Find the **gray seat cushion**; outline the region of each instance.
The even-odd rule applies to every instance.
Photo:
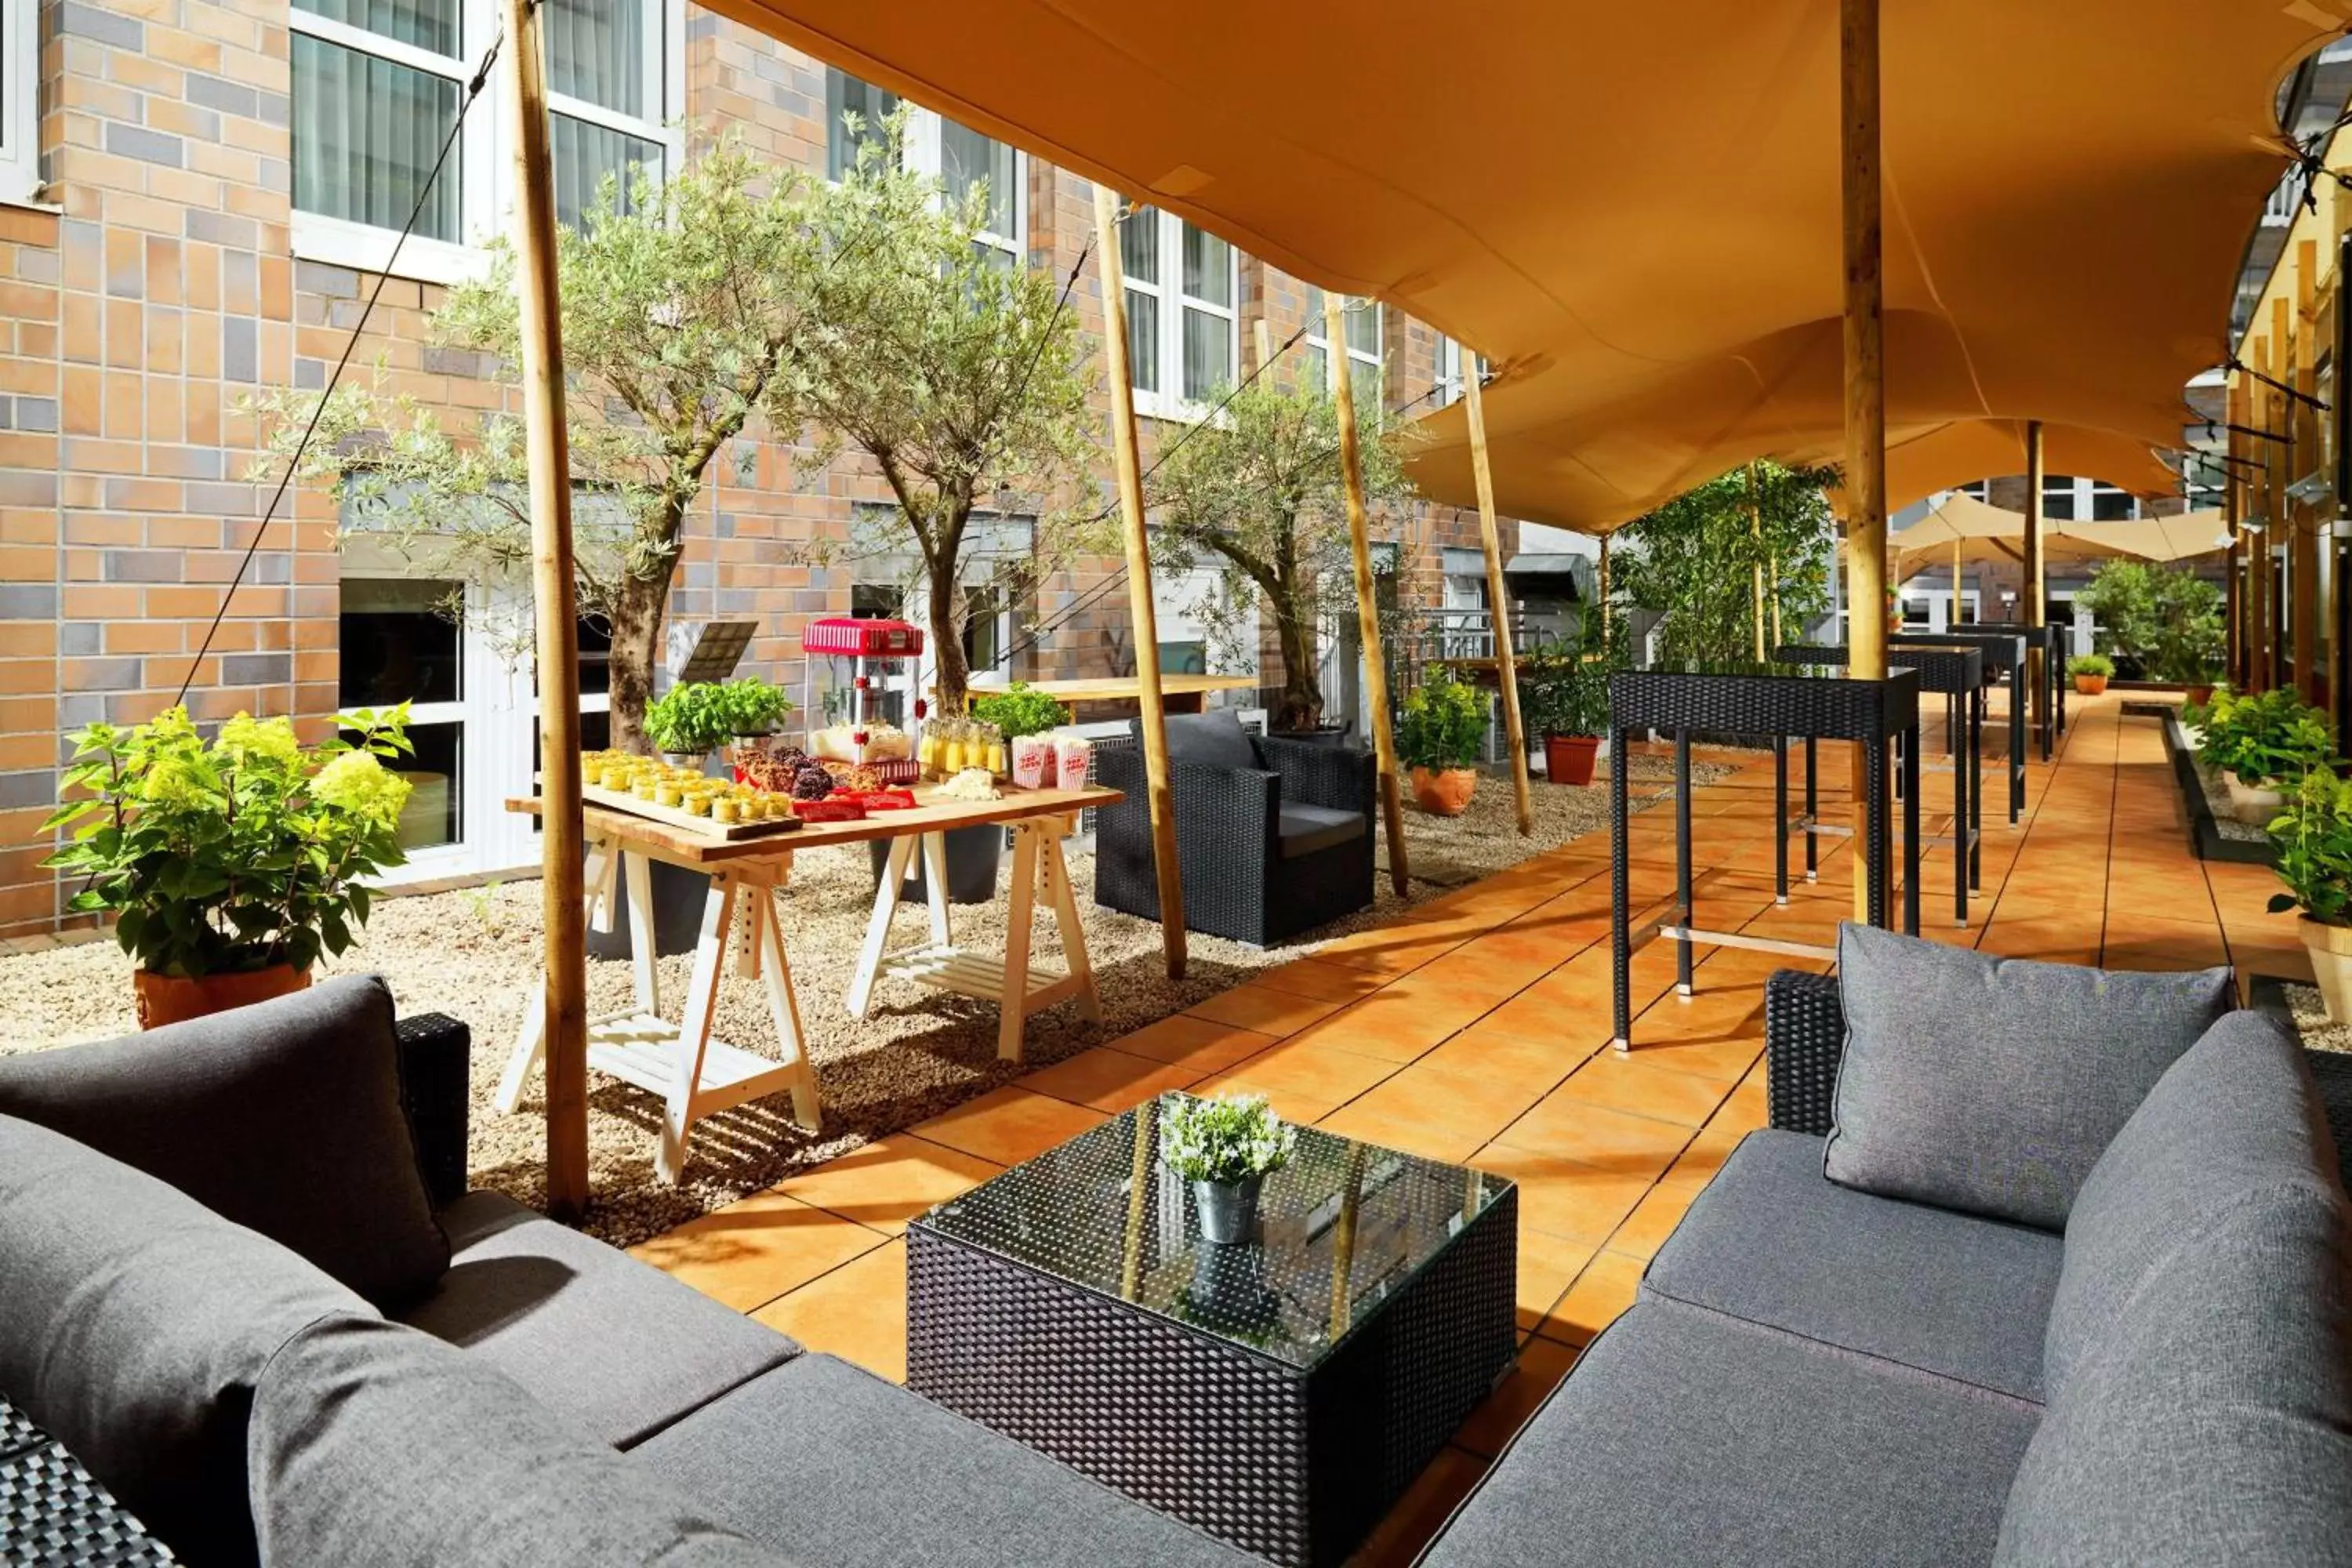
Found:
[[[2233,985],[2227,967],[2179,974],[2125,973],[2009,960],[1849,923],[1840,930],[1838,973],[1849,1035],[1836,1086],[1825,1169],[1831,1180],[1870,1192],[2059,1230],[2088,1171],[2160,1076],[2230,1005]]]
[[[1301,858],[1362,837],[1368,830],[1367,818],[1361,814],[1286,801],[1279,805],[1277,828],[1280,857],[1286,859]]]
[[[382,980],[349,975],[285,997],[119,1039],[0,1058],[0,1112],[47,1125],[166,1182],[217,1213],[283,1244],[386,1310],[420,1297],[447,1266],[449,1245],[436,1225],[401,1100],[393,1000]]]
[[[272,1565],[368,1564],[373,1568],[629,1568],[656,1563],[681,1568],[774,1568],[793,1560],[753,1544],[713,1520],[699,1501],[669,1489],[610,1447],[578,1437],[488,1363],[396,1323],[326,1321],[299,1335],[270,1363],[253,1402],[250,1506],[265,1562]]]
[[[584,1435],[617,1447],[629,1447],[687,1412],[799,1353],[795,1342],[602,1243],[548,1219],[499,1194],[477,1191],[443,1212],[455,1246],[452,1266],[433,1295],[403,1316],[404,1321],[473,1352],[509,1376]]]
[[[155,1534],[192,1564],[252,1563],[254,1529],[245,1506],[247,1418],[250,1394],[270,1356],[306,1324],[341,1314],[374,1318],[365,1300],[284,1247],[219,1216],[170,1186],[56,1131],[0,1115],[0,1391],[66,1447]]]
[[[701,1501],[733,1529],[827,1568],[1095,1568],[1113,1563],[1168,1568],[1242,1568],[1257,1561],[1118,1494],[1042,1455],[833,1357],[811,1353],[698,1411],[631,1451],[628,1459]]]
[[[2062,1242],[2044,1231],[1853,1191],[1822,1178],[1821,1138],[1766,1130],[1748,1135],[1698,1199],[1645,1272],[1644,1296],[1673,1300],[2028,1401],[2042,1399],[2043,1331],[2062,1266]]]
[[[1603,1332],[1489,1473],[1423,1559],[1424,1568],[1688,1568],[1689,1564],[1878,1568],[1979,1563],[1991,1553],[2011,1479],[2035,1425],[2031,1410],[1929,1380],[1912,1378],[1670,1302],[1639,1302]]]
[[[2187,1227],[2059,1384],[2014,1482],[1995,1561],[2013,1564],[2130,1563],[2141,1568],[2219,1564],[2352,1564],[2352,1225],[2339,1194],[2298,1181],[2242,1192]]]
[[[2336,1157],[2298,1039],[2283,1019],[2246,1010],[2222,1017],[2163,1076],[2088,1174],[2068,1220],[2064,1259],[2048,1326],[2044,1358],[2051,1387],[2056,1388],[2104,1340],[2148,1271],[2206,1215],[2252,1189],[2301,1180],[2319,1189],[2333,1184]]]
[[[1228,708],[1198,714],[1171,714],[1164,720],[1170,760],[1230,770],[1255,770],[1261,767],[1248,733],[1242,728],[1237,714]],[[1140,735],[1131,721],[1130,730]]]

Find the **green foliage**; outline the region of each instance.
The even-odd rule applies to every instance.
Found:
[[[1536,736],[1601,736],[1607,730],[1610,710],[1609,682],[1612,675],[1627,665],[1622,633],[1604,643],[1598,613],[1586,616],[1582,634],[1574,641],[1523,657],[1518,660],[1521,719],[1527,733]]]
[[[969,679],[961,642],[975,569],[968,527],[977,508],[1035,518],[1028,553],[984,563],[998,596],[1015,601],[1077,553],[1117,548],[1101,510],[1076,484],[1096,451],[1095,366],[1055,275],[1010,260],[979,237],[986,226],[986,191],[976,187],[961,202],[942,199],[939,182],[902,166],[903,111],[862,144],[856,163],[839,183],[812,188],[805,220],[824,263],[811,274],[805,355],[807,407],[820,437],[800,471],[818,478],[845,444],[874,462],[897,505],[887,524],[861,530],[850,547],[870,560],[911,558],[926,598],[940,712],[964,713]],[[829,562],[834,547],[819,542],[810,553]]]
[[[645,726],[646,735],[658,752],[675,754],[706,753],[735,736],[766,733],[794,707],[788,696],[775,685],[753,677],[721,682],[695,682],[677,685],[648,707]]]
[[[405,704],[384,712],[357,711],[339,721],[359,735],[302,747],[286,718],[257,721],[240,711],[207,743],[181,707],[130,730],[96,722],[73,734],[74,759],[64,773],[67,800],[46,827],[74,827],[72,840],[46,863],[87,878],[68,906],[76,912],[113,912],[118,941],[150,973],[184,977],[256,971],[284,963],[307,972],[321,952],[344,952],[370,911],[369,877],[404,861],[396,829],[411,785],[379,761],[411,753]]]
[[[1833,547],[1826,489],[1837,481],[1834,469],[1795,469],[1759,461],[1702,485],[1626,527],[1621,537],[1633,546],[1612,555],[1612,595],[1622,615],[1635,609],[1655,612],[1659,654],[1666,659],[1746,660],[1754,654],[1753,567],[1761,563],[1776,576],[1781,624],[1790,640],[1828,611]]]
[[[1487,727],[1487,704],[1478,689],[1436,670],[1406,697],[1397,735],[1398,754],[1406,766],[1439,771],[1474,766]]]
[[[1187,607],[1223,647],[1255,651],[1261,600],[1275,622],[1283,657],[1285,686],[1269,727],[1278,731],[1310,729],[1320,721],[1323,704],[1316,656],[1316,627],[1326,602],[1351,602],[1354,593],[1336,401],[1322,386],[1304,375],[1286,384],[1270,374],[1231,394],[1221,412],[1167,441],[1151,479],[1155,562],[1171,572],[1190,572],[1206,559],[1222,567],[1219,589],[1205,603]],[[1361,471],[1368,510],[1375,514],[1410,502],[1416,493],[1403,466],[1409,428],[1379,406],[1358,408]],[[1222,388],[1209,399],[1213,408],[1228,395]]]
[[[2352,924],[2352,784],[2322,770],[2305,773],[2286,808],[2272,821],[2269,830],[2276,843],[2276,871],[2288,890],[2273,895],[2268,905],[2273,913],[2299,908],[2315,921],[2333,925]]]
[[[2199,756],[2210,766],[2234,773],[2247,786],[2257,786],[2274,780],[2295,785],[2307,773],[2328,770],[2336,753],[2325,712],[2304,704],[2291,689],[2283,688],[2257,695],[2219,692],[2204,712]]]
[[[1161,1156],[1168,1168],[1181,1179],[1231,1184],[1264,1176],[1286,1164],[1295,1151],[1296,1131],[1275,1116],[1265,1095],[1249,1095],[1201,1099],[1174,1095],[1160,1104]]]
[[[2219,668],[2224,654],[2224,590],[2187,569],[2159,566],[2135,560],[2120,559],[2101,563],[2075,602],[2093,609],[2107,652],[2133,662],[2150,679],[2186,684],[2201,682]]]
[[[2112,658],[2098,653],[2073,655],[2065,661],[2065,670],[2069,675],[2110,678],[2115,674],[2115,664]]]
[[[979,696],[971,703],[971,717],[996,727],[1007,742],[1024,736],[1038,734],[1061,727],[1064,722],[1064,708],[1051,695],[1032,689],[1024,682],[1015,682],[1005,690]]]
[[[634,746],[652,689],[660,627],[685,521],[711,459],[757,418],[788,438],[803,424],[813,277],[826,264],[808,212],[811,179],[753,156],[732,137],[703,149],[659,182],[636,170],[626,196],[610,175],[579,228],[558,229],[558,258],[581,611],[609,623],[613,636],[613,717],[616,744]],[[520,416],[497,409],[456,428],[379,370],[374,385],[346,384],[332,394],[299,478],[329,487],[351,531],[381,542],[418,574],[497,588],[474,603],[519,605],[485,629],[520,662],[531,649],[530,607],[515,597],[528,587],[530,531],[524,441]],[[469,353],[503,382],[520,378],[515,256],[500,238],[483,278],[453,287],[430,316],[428,336],[437,346]],[[289,386],[256,398],[266,449],[255,473],[273,475],[291,458],[320,395]]]

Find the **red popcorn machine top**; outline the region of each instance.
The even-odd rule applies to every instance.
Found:
[[[804,710],[809,727],[806,748],[812,757],[867,766],[885,784],[913,783],[920,777],[914,732],[926,710],[915,689],[924,646],[923,629],[904,620],[830,616],[807,622],[802,635],[805,671]]]

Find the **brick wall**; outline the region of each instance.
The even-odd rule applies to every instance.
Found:
[[[40,861],[40,824],[54,799],[63,731],[92,719],[136,722],[169,705],[184,679],[196,716],[289,712],[320,728],[337,705],[339,574],[332,503],[318,492],[294,495],[262,535],[241,587],[222,605],[270,489],[248,482],[257,434],[238,401],[268,384],[321,385],[377,279],[292,255],[287,0],[158,0],[136,5],[40,0],[45,210],[0,206],[0,934],[57,924],[63,894]],[[757,430],[719,458],[695,511],[672,600],[674,617],[759,616],[748,667],[798,688],[797,631],[807,616],[847,611],[851,573],[783,562],[778,544],[844,535],[856,503],[887,500],[868,465],[845,458],[816,483],[793,481],[800,437]],[[821,170],[825,139],[824,67],[753,32],[689,7],[685,43],[688,121],[733,130],[778,162]],[[1121,561],[1080,560],[1018,611],[1016,629],[1044,618],[1063,624],[1015,666],[1023,675],[1097,675],[1131,667]],[[394,387],[462,416],[510,400],[468,357],[435,352],[423,338],[432,286],[388,279],[352,363],[360,374],[381,360]],[[1086,181],[1030,160],[1030,259],[1066,276],[1094,230]],[[1477,543],[1475,516],[1419,505],[1390,526],[1408,539],[1407,599],[1435,605],[1438,546]],[[1245,259],[1240,342],[1249,363],[1252,320],[1262,312],[1279,342],[1302,319],[1304,288]],[[1433,375],[1433,335],[1390,310],[1387,400],[1392,405],[1424,394]],[[1084,331],[1099,333],[1102,294],[1091,262],[1073,298]]]

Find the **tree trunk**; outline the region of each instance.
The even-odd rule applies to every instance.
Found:
[[[619,601],[613,608],[609,665],[610,742],[613,748],[641,754],[650,752],[644,732],[645,714],[652,698],[669,584],[667,576],[652,581],[631,575],[623,579]]]
[[[935,669],[938,712],[944,716],[962,716],[967,710],[969,670],[961,639],[961,585],[957,579],[953,552],[932,557],[929,563],[928,621]]]
[[[1271,727],[1278,731],[1313,730],[1320,723],[1323,706],[1316,654],[1314,624],[1298,616],[1294,606],[1277,604],[1275,607],[1277,637],[1284,668],[1284,682],[1281,702]]]

